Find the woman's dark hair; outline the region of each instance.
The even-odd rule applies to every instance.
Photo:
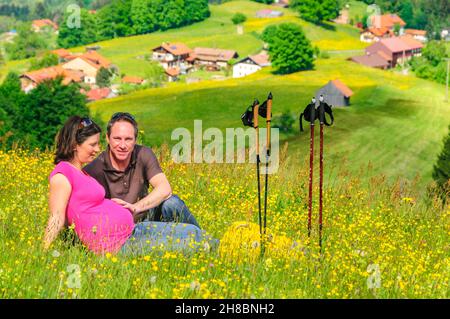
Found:
[[[57,164],[62,161],[71,161],[74,157],[74,149],[76,145],[80,145],[90,137],[96,134],[101,133],[101,128],[88,117],[72,116],[66,121],[64,125],[60,130],[56,137],[56,149],[54,163]]]

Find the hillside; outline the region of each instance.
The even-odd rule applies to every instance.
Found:
[[[412,178],[420,174],[419,185],[424,186],[431,178],[431,171],[450,120],[450,108],[443,102],[445,91],[444,86],[398,74],[393,71],[382,71],[366,68],[345,60],[348,53],[332,55],[332,59],[318,60],[314,71],[301,72],[286,76],[274,76],[269,69],[239,80],[208,81],[187,85],[182,83],[172,84],[165,88],[148,90],[91,104],[92,110],[100,112],[105,120],[115,111],[128,111],[135,114],[147,138],[154,145],[170,142],[171,131],[177,127],[192,128],[194,119],[202,119],[204,128],[217,127],[223,130],[228,127],[241,127],[240,115],[256,96],[262,100],[271,90],[274,95],[274,115],[289,110],[299,114],[317,89],[332,79],[339,78],[355,92],[350,108],[336,110],[336,126],[326,129],[326,162],[338,165],[345,157],[355,172],[370,162],[374,168],[370,174],[384,173],[390,178],[401,177]],[[212,16],[204,22],[178,29],[144,35],[111,40],[99,43],[102,54],[119,66],[121,73],[132,75],[145,75],[146,63],[141,57],[162,42],[182,41],[192,47],[205,46],[237,50],[241,57],[259,52],[263,46],[257,35],[268,25],[288,21],[300,24],[309,38],[322,50],[358,50],[366,45],[359,41],[357,29],[347,26],[334,25],[335,31],[316,26],[297,18],[295,13],[283,8],[284,17],[272,19],[253,19],[255,11],[269,6],[249,1],[233,1],[211,7]],[[307,156],[308,133],[283,138],[289,142],[289,154],[298,164]],[[240,37],[230,19],[235,12],[241,12],[247,15],[248,19],[244,26],[245,34]],[[9,62],[3,70],[21,70],[27,65],[26,61]],[[83,51],[83,47],[71,51]]]

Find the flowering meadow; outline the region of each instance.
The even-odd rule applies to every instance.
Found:
[[[201,225],[208,233],[222,241],[217,251],[203,251],[189,255],[171,251],[156,251],[148,255],[127,257],[108,254],[100,256],[88,252],[79,244],[73,244],[71,229],[64,232],[47,252],[42,249],[42,239],[49,212],[47,203],[48,175],[53,168],[51,152],[0,151],[0,298],[449,298],[449,225],[450,209],[441,207],[438,201],[421,199],[409,182],[387,183],[383,176],[376,176],[364,181],[358,176],[352,176],[342,168],[332,180],[326,180],[324,195],[324,223],[322,252],[319,247],[317,230],[318,196],[315,195],[313,229],[310,239],[307,234],[308,165],[303,157],[288,157],[285,148],[282,153],[279,172],[269,176],[269,188],[266,247],[264,258],[260,256],[257,191],[255,166],[248,164],[175,164],[170,159],[168,148],[164,146],[155,151],[175,193],[185,201]]]

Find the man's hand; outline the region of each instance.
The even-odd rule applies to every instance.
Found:
[[[117,198],[112,198],[111,200],[125,208],[129,210],[134,216],[138,211],[137,206],[134,204],[129,203],[121,199]]]

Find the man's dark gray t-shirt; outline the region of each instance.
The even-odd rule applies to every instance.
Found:
[[[103,152],[91,163],[84,167],[84,171],[93,177],[105,188],[105,198],[119,198],[129,203],[133,204],[148,195],[149,182],[152,177],[163,172],[154,153],[150,148],[139,145],[135,145],[131,158],[130,163],[125,171],[118,171],[112,166],[109,151],[109,147]]]

